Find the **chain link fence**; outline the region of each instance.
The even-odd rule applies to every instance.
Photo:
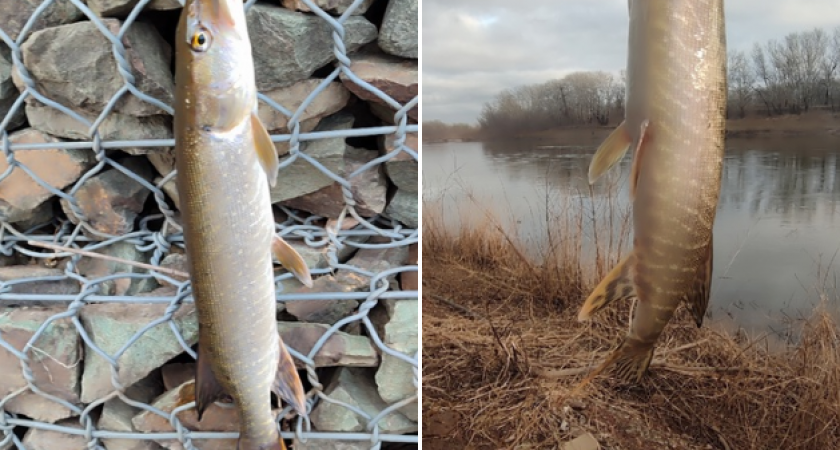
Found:
[[[14,0],[14,4],[34,7],[29,17],[18,25],[19,30],[0,29],[0,36],[17,88],[5,116],[0,116],[0,143],[6,166],[0,175],[0,192],[19,182],[28,192],[43,191],[43,196],[59,200],[45,213],[33,205],[31,217],[15,220],[3,215],[0,245],[4,266],[29,267],[22,277],[3,277],[0,287],[0,348],[19,361],[19,366],[0,366],[0,379],[21,380],[11,392],[0,391],[0,449],[46,448],[41,444],[24,445],[26,432],[35,430],[78,439],[86,449],[111,448],[111,442],[133,442],[137,448],[214,448],[214,440],[236,438],[236,431],[196,431],[185,425],[182,412],[194,409],[192,404],[166,409],[158,401],[140,401],[130,386],[137,382],[125,360],[149,357],[136,348],[145,340],[168,356],[195,357],[196,327],[189,282],[161,269],[174,254],[182,254],[184,246],[177,208],[166,188],[177,174],[173,171],[152,181],[123,160],[117,149],[140,155],[172,149],[172,137],[140,136],[134,139],[108,139],[102,127],[131,97],[170,115],[174,112],[170,102],[138,87],[138,66],[125,40],[147,5],[167,0],[128,2],[130,10],[117,28],[96,15],[83,0]],[[275,143],[288,146],[288,157],[281,163],[280,178],[292,164],[307,163],[336,182],[345,203],[340,215],[331,220],[278,204],[276,231],[291,243],[320,254],[326,262],[311,269],[313,277],[349,274],[365,281],[354,289],[312,290],[296,289],[292,275],[284,271],[277,276],[279,310],[301,301],[353,302],[359,306],[324,329],[307,353],[289,349],[300,365],[310,412],[322,404],[339,405],[353,412],[362,428],[352,432],[314,431],[310,417],[294,417],[281,434],[301,448],[326,440],[340,440],[379,449],[385,443],[418,443],[416,433],[383,433],[382,424],[393,412],[417,405],[418,354],[391,348],[382,337],[383,327],[374,313],[399,300],[417,300],[418,290],[402,290],[394,279],[418,271],[416,261],[403,260],[390,266],[359,266],[346,256],[354,249],[382,250],[405,249],[418,242],[418,232],[383,213],[360,215],[352,179],[369,171],[377,171],[394,158],[418,162],[418,153],[405,142],[418,128],[408,116],[418,103],[417,95],[404,105],[356,74],[350,68],[354,54],[345,45],[345,23],[364,1],[355,0],[340,17],[327,14],[311,0],[299,0],[331,28],[334,70],[319,73],[320,82],[294,110],[260,93],[261,106],[267,105],[286,118],[288,132],[271,134]],[[50,96],[24,62],[22,46],[58,8],[76,8],[108,41],[122,84],[97,114],[82,113],[77,106]],[[338,396],[328,395],[327,381],[334,370],[315,360],[331,338],[344,331],[355,336],[369,336],[379,362],[388,357],[408,364],[413,372],[414,394],[373,411]],[[395,111],[392,125],[326,130],[304,126],[304,111],[339,77],[349,80]],[[132,182],[151,195],[128,225],[114,234],[101,226],[100,213],[82,202],[94,194],[84,192],[91,180],[107,173]],[[368,138],[387,135],[391,147],[347,173],[339,173],[305,151],[307,144],[331,139]],[[70,120],[87,135],[82,139],[16,139],[11,130],[20,127],[22,112],[31,104],[60,113],[50,121]],[[171,431],[138,431],[129,425],[121,432],[101,425],[104,407],[116,402],[171,426]],[[48,243],[132,260],[138,254],[159,271],[111,263],[111,273],[82,268],[95,260],[76,252],[45,250],[32,242]],[[86,162],[71,183],[38,164],[41,159],[22,156],[50,152]],[[84,385],[97,366],[89,361],[99,357],[109,386],[105,391]],[[40,419],[11,406],[26,401],[37,405],[46,417],[64,411],[62,420]],[[64,375],[73,378],[66,389],[55,388]],[[118,325],[102,328],[97,320],[105,316]],[[282,419],[292,409],[286,406],[277,416]],[[185,2],[171,0],[173,12]],[[75,342],[66,349],[60,337]],[[257,0],[247,0],[244,8],[251,9]],[[174,338],[175,349],[163,342]],[[98,204],[101,209],[124,207]],[[123,311],[124,305],[142,305]],[[133,317],[115,317],[128,311]]]

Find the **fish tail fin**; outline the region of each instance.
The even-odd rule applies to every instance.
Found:
[[[272,243],[272,252],[275,258],[303,284],[308,287],[312,287],[313,283],[309,269],[306,263],[297,251],[282,238],[275,234]]]
[[[632,298],[636,296],[636,290],[629,272],[635,262],[635,258],[631,252],[616,265],[596,287],[586,300],[583,305],[579,313],[578,320],[583,321],[590,319],[596,313],[614,301]]]
[[[631,143],[630,135],[627,129],[626,121],[623,121],[607,138],[598,148],[589,166],[588,175],[589,184],[592,184],[619,161],[620,161],[630,147]]]
[[[686,298],[686,302],[698,328],[702,326],[706,310],[708,306],[710,296],[713,266],[713,243],[711,237],[704,257],[706,258],[705,264],[702,265],[697,272],[692,291],[692,296]]]
[[[614,371],[617,378],[626,383],[638,384],[648,368],[652,359],[654,350],[653,344],[647,344],[629,340],[625,338],[618,347],[599,367],[594,370],[572,390],[569,396],[575,395],[601,373],[610,366],[615,365]]]
[[[291,405],[300,416],[307,416],[306,405],[306,396],[298,373],[291,355],[281,339],[279,343],[280,352],[278,365],[272,390],[278,398],[284,400]]]
[[[195,399],[197,416],[200,422],[203,413],[209,405],[218,400],[223,399],[226,395],[224,389],[219,383],[214,373],[207,353],[209,348],[207,345],[202,345],[200,337],[199,340],[198,353],[196,365],[196,374],[193,394]]]
[[[277,441],[274,441],[268,444],[264,445],[253,443],[248,440],[244,438],[237,440],[236,450],[287,450],[285,443],[282,438],[283,437],[278,437]]]
[[[638,384],[647,370],[653,357],[654,348],[653,344],[647,344],[629,341],[626,337],[620,345],[605,362],[605,367],[614,364],[616,377],[624,382]]]

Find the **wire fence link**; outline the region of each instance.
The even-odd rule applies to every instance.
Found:
[[[183,411],[193,410],[193,403],[172,408],[162,396],[156,400],[135,394],[139,377],[126,361],[164,358],[153,370],[172,358],[194,358],[197,326],[189,282],[163,271],[143,270],[115,262],[104,272],[89,258],[76,253],[45,250],[29,242],[41,242],[139,260],[160,268],[185,250],[177,208],[166,188],[176,175],[174,170],[154,181],[114,151],[132,149],[135,155],[172,149],[172,135],[106,139],[105,124],[131,98],[171,115],[172,105],[138,88],[138,70],[126,45],[126,37],[152,0],[138,0],[117,27],[98,16],[84,0],[43,0],[17,30],[0,29],[0,84],[5,57],[20,92],[0,119],[0,145],[7,167],[0,174],[0,192],[18,181],[58,199],[64,214],[32,206],[31,218],[11,220],[0,212],[0,266],[21,268],[25,276],[0,278],[0,362],[4,351],[19,362],[19,366],[0,366],[0,385],[17,386],[8,392],[0,390],[0,450],[25,448],[24,435],[29,429],[82,438],[87,449],[122,448],[213,448],[213,440],[236,438],[236,430],[198,431],[185,421]],[[401,260],[398,265],[362,267],[347,259],[352,250],[403,250],[418,243],[418,231],[381,214],[360,214],[352,180],[369,171],[376,171],[395,158],[419,161],[418,152],[405,143],[408,135],[419,132],[408,113],[419,105],[417,96],[402,104],[350,70],[353,56],[344,43],[347,21],[364,0],[354,0],[339,17],[330,16],[311,0],[299,0],[331,27],[335,69],[326,74],[297,108],[290,109],[260,92],[259,101],[286,117],[288,133],[272,134],[274,143],[288,143],[288,156],[280,165],[281,178],[291,164],[308,163],[338,184],[345,205],[339,216],[331,220],[277,204],[277,232],[289,242],[319,254],[327,262],[311,269],[314,277],[347,274],[367,281],[355,289],[297,290],[290,272],[276,276],[278,310],[300,301],[341,301],[359,304],[344,318],[323,326],[323,334],[304,352],[289,345],[306,385],[309,412],[323,404],[339,405],[353,412],[361,426],[351,432],[314,431],[310,418],[295,416],[281,435],[305,447],[309,441],[332,440],[361,443],[377,449],[385,442],[418,443],[416,431],[405,435],[381,431],[390,414],[417,405],[418,352],[392,347],[384,341],[382,320],[375,317],[386,306],[392,312],[400,300],[417,300],[418,290],[401,290],[394,278],[419,271],[415,261]],[[122,84],[96,115],[80,112],[78,107],[48,96],[25,64],[21,47],[57,8],[76,8],[108,40]],[[380,365],[387,357],[410,365],[414,394],[371,411],[328,391],[328,381],[336,369],[323,367],[315,359],[340,332],[369,337]],[[303,128],[304,112],[340,76],[352,81],[395,110],[393,125],[330,130]],[[108,230],[96,225],[100,214],[82,202],[80,194],[88,182],[107,173],[122,174],[153,198],[143,202],[133,225]],[[301,149],[305,144],[325,140],[389,135],[391,152],[384,152],[346,173],[338,173]],[[28,103],[51,109],[84,130],[85,139],[13,139]],[[26,152],[64,152],[85,163],[70,183],[59,183],[38,160],[21,156]],[[103,426],[107,413],[122,408],[135,408],[133,418],[141,414],[171,427],[141,432],[132,427]],[[108,370],[97,375],[111,383],[107,390],[84,384],[101,366]],[[131,440],[149,445],[136,447],[112,446],[112,442]],[[146,355],[137,347],[145,343],[166,356]],[[22,414],[20,404],[27,402],[38,410]],[[278,412],[278,421],[292,411],[288,406]],[[247,0],[246,11],[258,2]]]

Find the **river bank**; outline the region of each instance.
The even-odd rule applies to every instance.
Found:
[[[581,264],[581,227],[573,228],[574,214],[568,215],[564,234],[549,241],[541,258],[526,257],[516,238],[504,233],[496,220],[487,216],[482,227],[445,228],[433,205],[424,205],[423,230],[423,432],[424,449],[559,448],[576,437],[589,432],[604,448],[631,450],[655,448],[688,449],[840,448],[840,353],[837,348],[840,331],[825,309],[835,304],[828,296],[810,318],[797,324],[798,343],[773,348],[767,337],[728,332],[708,323],[698,329],[682,306],[659,340],[651,370],[639,387],[622,386],[608,376],[600,376],[578,396],[569,395],[591,366],[603,360],[627,331],[629,303],[609,307],[588,324],[575,320],[583,298],[621,256],[605,242],[595,264]]]
[[[742,119],[728,119],[726,123],[726,139],[743,139],[793,137],[836,137],[840,142],[840,113],[821,111],[815,111],[798,115],[788,115],[769,117],[757,115],[752,115]],[[542,141],[547,145],[567,145],[598,146],[619,123],[606,126],[582,126],[562,127],[536,132],[527,132],[504,137],[506,139],[522,139]],[[486,139],[475,133],[443,139],[436,139],[432,136],[423,136],[423,143],[460,142],[478,142]],[[501,137],[495,136],[486,140],[498,141]]]

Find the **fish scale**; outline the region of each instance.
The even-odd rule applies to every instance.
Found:
[[[272,254],[304,284],[313,285],[309,271],[299,254],[275,234],[269,184],[274,183],[279,163],[275,149],[263,125],[256,116],[257,100],[253,64],[242,2],[237,0],[188,0],[182,12],[176,36],[175,148],[178,190],[182,199],[183,226],[191,283],[199,321],[199,340],[194,395],[199,419],[209,404],[229,395],[239,413],[240,429],[239,450],[276,450],[285,448],[271,410],[271,393],[290,403],[299,414],[306,414],[303,388],[292,359],[279,337],[276,321],[276,299]],[[184,403],[191,401],[186,395],[180,400]]]
[[[591,184],[617,162],[630,147],[635,150],[630,180],[633,212],[633,250],[598,285],[581,308],[579,319],[584,321],[616,299],[634,298],[629,331],[620,345],[580,386],[586,383],[607,367],[615,364],[617,375],[626,381],[638,383],[650,364],[655,344],[680,303],[685,301],[699,327],[702,323],[711,287],[713,247],[712,232],[720,190],[723,150],[726,91],[725,64],[726,51],[722,0],[630,0],[629,5],[630,23],[625,120],[598,149],[590,165],[589,178]]]

